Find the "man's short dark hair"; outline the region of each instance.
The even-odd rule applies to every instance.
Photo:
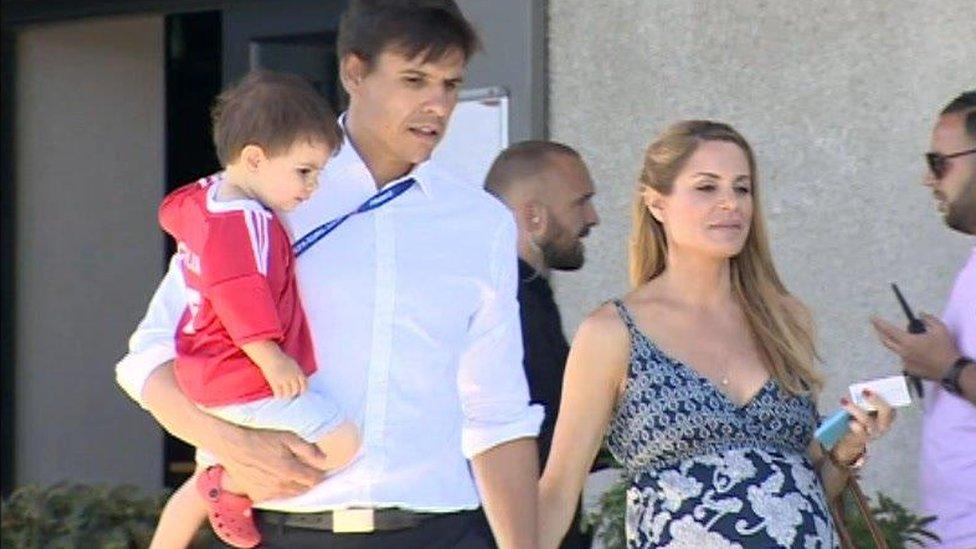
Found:
[[[270,156],[285,152],[301,139],[326,144],[335,152],[342,144],[342,131],[337,122],[336,115],[323,96],[316,91],[308,81],[297,75],[260,70],[250,72],[238,83],[222,92],[217,98],[212,109],[213,139],[219,162],[225,167],[236,160],[246,145],[258,145]]]
[[[570,146],[555,141],[529,140],[514,144],[503,150],[494,161],[486,177],[485,189],[492,194],[500,198],[505,196],[512,184],[523,178],[536,175],[548,168],[550,159],[556,155],[561,155],[581,159],[580,154]]]
[[[965,91],[944,107],[940,114],[944,115],[956,113],[963,113],[966,115],[965,120],[965,128],[970,137],[976,140],[976,90]]]
[[[384,50],[391,48],[409,59],[422,55],[422,62],[438,61],[455,51],[461,51],[466,62],[481,46],[477,33],[453,0],[353,0],[341,17],[337,39],[337,52],[340,60],[349,54],[355,54],[371,68],[374,61]]]

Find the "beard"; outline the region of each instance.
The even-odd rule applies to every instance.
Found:
[[[584,249],[581,239],[587,235],[589,231],[588,227],[579,232],[572,232],[553,218],[550,233],[539,247],[542,253],[545,264],[550,270],[573,271],[580,269],[585,262]]]
[[[559,246],[555,241],[539,247],[542,251],[545,263],[551,270],[574,271],[580,269],[583,265],[585,261],[583,247],[581,243],[578,239],[574,239],[572,246]]]
[[[960,232],[972,235],[976,234],[976,174],[964,186],[960,191],[959,196],[952,202],[946,205],[945,223],[951,228]]]

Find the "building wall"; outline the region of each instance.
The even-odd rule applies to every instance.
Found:
[[[743,0],[734,2],[619,0],[594,9],[587,0],[552,0],[549,4],[550,97],[549,128],[551,137],[579,148],[590,165],[599,191],[595,202],[604,222],[588,238],[588,261],[582,272],[556,276],[557,295],[571,333],[588,310],[627,290],[626,259],[629,213],[642,153],[651,138],[673,120],[711,117],[732,123],[752,142],[758,156],[760,185],[778,267],[789,288],[812,308],[818,325],[820,346],[829,383],[821,399],[822,412],[831,413],[848,383],[896,372],[896,361],[876,340],[866,318],[875,312],[901,323],[903,319],[887,283],[896,281],[919,310],[939,312],[955,274],[974,241],[950,231],[941,223],[929,191],[920,185],[929,130],[937,110],[958,93],[976,86],[976,5],[966,0],[948,0],[935,9],[923,2],[873,0],[829,2]],[[891,435],[873,447],[865,477],[870,492],[880,488],[906,504],[916,505],[919,410],[915,408],[902,411]]]
[[[163,268],[163,240],[155,220],[155,208],[163,193],[164,81],[163,19],[159,17],[129,17],[46,25],[20,30],[16,42],[16,245],[17,253],[16,484],[62,481],[130,483],[145,487],[161,487],[162,433],[114,384],[114,363],[124,352],[127,337],[139,319]]]

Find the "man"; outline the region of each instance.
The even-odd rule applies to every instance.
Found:
[[[519,366],[522,355],[517,300],[516,230],[508,212],[489,196],[447,175],[428,159],[447,127],[469,59],[479,46],[477,36],[452,0],[354,0],[341,20],[338,39],[341,81],[349,96],[349,110],[341,117],[347,140],[320,177],[320,191],[286,218],[295,239],[298,281],[320,370],[309,382],[331,395],[363,434],[362,457],[323,481],[321,454],[291,433],[244,429],[218,420],[194,407],[175,383],[171,367],[173,330],[186,308],[181,272],[171,266],[130,343],[130,353],[116,366],[119,383],[172,433],[195,446],[209,450],[257,503],[256,519],[267,547],[491,547],[479,508],[479,496],[499,547],[534,547],[536,534],[537,432],[543,413],[530,405],[524,373]]]
[[[574,271],[584,264],[584,248],[582,240],[599,221],[591,200],[594,194],[594,187],[586,166],[577,151],[560,143],[541,141],[527,141],[513,145],[501,153],[490,169],[486,179],[486,189],[503,201],[514,214],[518,231],[519,285],[518,296],[522,325],[522,340],[525,351],[524,364],[532,401],[544,405],[545,417],[539,437],[539,461],[545,467],[560,403],[563,375],[569,347],[562,328],[560,315],[548,279],[551,270]],[[591,539],[580,531],[577,519],[563,543],[563,548],[590,547]]]
[[[940,548],[976,548],[976,365],[973,361],[976,356],[976,248],[973,253],[957,277],[941,320],[931,315],[921,315],[927,331],[921,334],[910,334],[879,318],[871,318],[883,344],[902,358],[906,372],[936,383],[925,383],[926,391],[921,453],[921,491],[925,513],[938,516],[929,528],[941,538]],[[930,167],[924,184],[931,188],[946,223],[950,228],[969,235],[976,235],[976,90],[961,94],[943,109],[932,132],[931,151],[926,156]]]

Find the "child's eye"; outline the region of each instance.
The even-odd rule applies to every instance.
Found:
[[[715,189],[715,185],[709,184],[705,184],[703,185],[699,185],[699,186],[695,188],[700,191],[707,192],[713,191]]]
[[[746,195],[751,194],[751,189],[747,187],[737,187],[735,191],[739,194]]]

